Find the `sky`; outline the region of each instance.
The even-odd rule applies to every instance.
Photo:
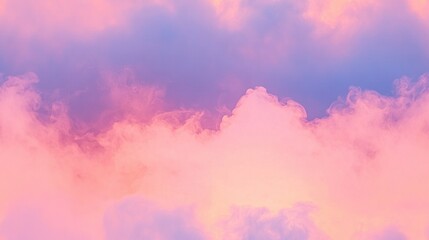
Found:
[[[326,240],[331,239],[380,240],[429,239],[429,189],[426,183],[429,170],[429,0],[72,0],[0,0],[0,240],[55,239],[78,240],[268,240]]]

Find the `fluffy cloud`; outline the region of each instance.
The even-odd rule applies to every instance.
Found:
[[[339,95],[344,93],[350,84],[380,91],[385,94],[389,92],[391,80],[404,75],[416,77],[427,71],[429,55],[427,46],[428,26],[424,14],[418,9],[424,9],[425,1],[346,1],[342,0],[304,1],[194,0],[176,1],[160,0],[142,1],[138,0],[124,1],[103,0],[85,1],[13,1],[3,0],[0,4],[0,70],[10,76],[34,70],[43,80],[39,86],[43,93],[58,91],[63,96],[79,91],[86,92],[70,105],[70,113],[73,117],[80,114],[84,119],[93,118],[92,111],[80,111],[83,102],[96,102],[101,109],[104,103],[98,103],[94,96],[102,94],[97,86],[104,72],[114,72],[127,67],[133,70],[139,83],[160,85],[165,88],[165,98],[176,108],[214,109],[219,106],[231,109],[246,89],[259,85],[263,86],[280,97],[293,97],[306,107],[310,118],[319,117],[325,114],[324,110]],[[59,11],[63,8],[69,11]]]
[[[425,211],[429,206],[429,193],[424,183],[429,169],[428,154],[428,80],[425,76],[415,83],[403,78],[396,82],[397,94],[392,98],[374,92],[351,89],[346,99],[338,101],[331,106],[328,117],[308,121],[303,106],[291,100],[280,100],[261,87],[249,90],[240,100],[230,115],[224,116],[217,131],[201,128],[201,113],[149,112],[145,119],[124,114],[97,132],[82,133],[75,128],[63,107],[49,113],[40,111],[44,104],[38,93],[32,86],[37,79],[33,74],[19,77],[11,77],[3,83],[0,92],[0,180],[1,199],[0,204],[1,234],[4,239],[25,239],[28,233],[42,238],[63,234],[71,239],[117,239],[119,235],[132,239],[143,236],[156,236],[162,239],[221,239],[224,235],[236,239],[274,239],[287,236],[297,239],[352,239],[361,236],[373,236],[383,239],[387,236],[415,239],[424,237],[429,223]],[[134,89],[146,89],[124,83],[120,91],[113,90],[112,99],[120,99],[116,94],[131,97]],[[142,113],[132,108],[123,110],[135,116]],[[391,230],[372,235],[396,225],[401,233]],[[146,96],[150,91],[138,91]]]

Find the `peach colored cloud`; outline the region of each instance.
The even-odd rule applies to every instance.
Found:
[[[382,1],[366,0],[360,1],[338,0],[324,0],[320,1],[314,0],[309,0],[306,11],[304,13],[304,17],[314,22],[317,26],[317,30],[318,34],[330,34],[334,33],[338,37],[347,39],[356,35],[354,34],[362,34],[366,28],[374,24],[374,16],[381,15],[386,11],[392,11],[391,7],[392,3],[388,1]],[[422,23],[425,23],[429,15],[426,10],[429,5],[429,1],[425,0],[404,0],[393,3],[404,6],[399,9],[392,8],[396,11],[403,11],[402,15],[410,12],[422,21]]]
[[[427,10],[429,7],[429,1],[427,0],[408,0],[409,5],[412,11],[416,12],[415,13],[422,21],[427,23],[427,21],[429,18],[429,14]]]
[[[131,110],[130,114],[151,114],[150,121],[124,116],[102,132],[83,135],[63,122],[71,122],[64,108],[55,108],[50,118],[43,117],[37,112],[44,103],[33,86],[38,80],[34,74],[16,77],[9,77],[0,87],[0,210],[0,236],[9,240],[26,239],[28,234],[44,239],[54,236],[63,236],[67,239],[118,239],[119,235],[132,239],[150,236],[159,239],[170,239],[174,236],[181,236],[185,239],[281,239],[287,237],[298,239],[385,239],[390,236],[400,238],[425,239],[428,228],[429,191],[425,183],[429,169],[429,113],[427,107],[429,103],[428,76],[423,76],[417,83],[406,79],[396,80],[396,96],[390,97],[352,87],[346,99],[337,101],[332,105],[326,118],[307,121],[304,107],[291,100],[280,100],[261,87],[250,89],[240,100],[230,115],[224,116],[217,131],[201,128],[200,113],[196,113],[182,121],[173,121],[179,112],[160,113]],[[133,96],[133,87],[109,85],[113,95]],[[150,94],[141,85],[135,93]],[[142,97],[140,101],[149,101],[145,106],[150,106],[151,98]]]
[[[210,3],[214,9],[219,22],[220,22],[220,25],[230,29],[233,30],[241,27],[246,16],[245,17],[246,14],[244,9],[242,9],[241,2],[240,0],[227,1],[221,0],[211,0]]]

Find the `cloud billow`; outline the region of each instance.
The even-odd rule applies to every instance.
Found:
[[[33,86],[38,78],[33,74],[9,78],[1,87],[0,98],[1,193],[0,211],[2,215],[1,234],[4,239],[27,239],[20,230],[28,228],[28,233],[42,237],[66,232],[71,239],[114,239],[127,236],[130,240],[144,236],[165,239],[217,239],[261,239],[265,238],[320,239],[341,239],[362,236],[367,239],[394,235],[400,239],[424,237],[429,221],[423,210],[429,207],[429,193],[423,183],[429,169],[427,162],[428,127],[427,122],[428,81],[425,75],[417,83],[404,78],[396,82],[397,94],[393,97],[382,96],[376,92],[352,88],[345,100],[339,100],[330,107],[328,117],[307,121],[306,111],[300,104],[291,100],[280,100],[261,87],[249,89],[229,115],[223,117],[218,128],[214,130],[203,128],[201,113],[189,111],[148,112],[112,101],[117,110],[114,122],[107,124],[97,132],[81,132],[67,113],[67,106],[58,102],[51,106],[55,111],[45,111],[42,118],[38,109],[46,105]],[[151,93],[151,87],[123,84],[110,87],[116,89],[110,98],[127,100],[136,91],[141,92],[140,101],[154,102],[143,95]],[[40,227],[30,228],[32,218]],[[391,226],[395,226],[394,231],[382,233]]]

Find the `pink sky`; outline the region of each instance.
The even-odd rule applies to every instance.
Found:
[[[421,239],[426,237],[429,224],[425,211],[429,206],[429,192],[424,183],[429,170],[428,155],[428,78],[423,76],[416,84],[404,79],[397,81],[397,94],[393,97],[386,97],[375,92],[352,89],[345,100],[339,100],[331,106],[328,117],[307,121],[304,107],[291,100],[281,101],[261,87],[248,90],[229,115],[224,116],[217,130],[201,129],[200,112],[187,113],[178,111],[155,115],[148,123],[140,123],[137,113],[126,115],[99,134],[79,134],[72,129],[67,112],[58,105],[47,119],[42,120],[37,112],[41,102],[40,96],[33,88],[36,77],[32,75],[10,78],[4,82],[0,92],[1,160],[1,193],[0,211],[3,221],[1,232],[4,239],[35,239],[58,238],[63,235],[68,239],[125,239],[139,239],[144,236],[151,239],[280,239],[290,235],[294,239],[406,239]],[[387,234],[394,234],[397,238],[381,238]],[[143,103],[149,99],[139,99]]]
[[[333,239],[382,240],[429,239],[429,189],[426,182],[429,171],[429,55],[429,0],[400,0],[396,1],[296,0],[210,0],[125,0],[56,1],[50,0],[0,0],[0,240],[54,239],[81,240],[134,240],[141,239],[220,240]]]

